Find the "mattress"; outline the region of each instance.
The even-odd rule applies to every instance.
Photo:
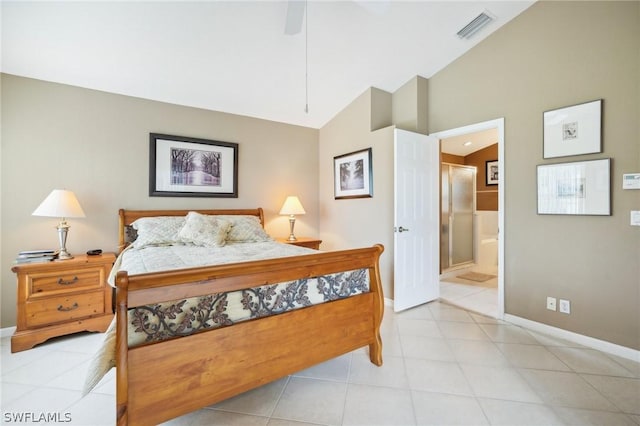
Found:
[[[318,253],[314,250],[289,244],[284,244],[271,241],[228,243],[222,246],[209,247],[181,244],[150,246],[145,246],[141,248],[130,246],[119,255],[114,264],[108,282],[114,287],[116,273],[121,270],[126,270],[130,276],[143,273],[158,272],[204,266],[209,266],[248,261]]]

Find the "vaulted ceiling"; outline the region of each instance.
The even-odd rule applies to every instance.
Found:
[[[284,34],[288,1],[143,1],[139,2],[113,1],[58,2],[2,1],[2,72],[148,99],[238,114],[315,128],[321,127],[367,88],[373,86],[392,93],[416,75],[429,78],[531,5],[534,1],[376,1],[309,1],[306,6],[306,18],[299,33],[291,35]],[[481,12],[489,12],[496,19],[470,39],[461,39],[455,34]]]

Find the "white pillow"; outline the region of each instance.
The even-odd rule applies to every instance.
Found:
[[[254,242],[271,241],[272,239],[264,230],[257,216],[245,215],[218,215],[216,217],[231,223],[231,227],[225,240],[230,243],[247,242]]]
[[[182,244],[178,235],[185,223],[185,217],[181,216],[157,216],[155,217],[146,217],[137,219],[131,225],[137,232],[137,238],[132,244],[134,248],[141,248],[152,245],[167,245]]]
[[[216,216],[205,215],[195,212],[189,212],[186,217],[185,224],[179,232],[178,236],[183,242],[192,243],[198,246],[209,247],[219,247],[224,246],[231,223],[225,220],[217,218]]]

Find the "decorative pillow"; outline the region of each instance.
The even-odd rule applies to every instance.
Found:
[[[272,239],[264,230],[258,217],[247,215],[219,215],[215,217],[231,222],[231,227],[227,235],[226,241],[231,243],[246,242],[254,242],[271,241]]]
[[[158,216],[156,217],[148,217],[140,218],[133,222],[132,226],[137,232],[137,238],[132,244],[134,248],[140,248],[151,245],[173,245],[182,243],[178,235],[185,223],[185,217],[181,216]]]
[[[136,240],[137,236],[137,231],[130,225],[126,225],[124,228],[124,233],[125,243],[130,244],[131,244]]]
[[[232,223],[214,216],[205,215],[195,212],[189,212],[186,218],[183,228],[179,231],[178,236],[183,242],[192,243],[198,246],[209,247],[217,247],[224,246],[227,235]]]

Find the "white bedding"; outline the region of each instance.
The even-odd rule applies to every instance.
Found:
[[[120,270],[126,270],[131,275],[203,266],[209,266],[240,262],[318,253],[317,250],[297,246],[290,244],[284,244],[273,241],[266,241],[262,242],[242,243],[229,243],[221,247],[203,247],[188,245],[158,246],[148,246],[141,249],[137,249],[130,247],[123,251],[118,257],[112,269],[108,284],[115,286],[115,274]]]

